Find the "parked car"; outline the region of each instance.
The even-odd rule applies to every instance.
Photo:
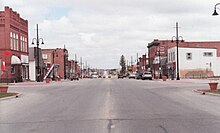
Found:
[[[138,73],[137,72],[136,77],[137,80],[142,79],[142,73]]]
[[[124,77],[124,75],[122,74],[118,74],[118,79],[121,78],[123,79]]]
[[[129,79],[133,78],[134,80],[136,77],[137,76],[133,73],[129,73],[129,77],[128,75]]]
[[[94,74],[92,76],[93,80],[94,78],[98,78],[98,75]]]
[[[70,78],[71,82],[73,80],[79,80],[79,78],[78,74],[73,74],[75,73],[71,74]]]
[[[147,79],[152,80],[152,73],[150,72],[144,72],[142,75],[142,80],[143,80]]]

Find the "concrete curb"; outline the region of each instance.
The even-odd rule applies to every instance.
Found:
[[[0,98],[0,101],[7,100],[15,98],[18,98],[24,94],[18,93],[16,95],[3,98]]]
[[[204,90],[199,89],[195,89],[191,91],[193,91],[194,92],[202,94],[200,95],[205,95],[216,96],[220,97],[220,94],[216,94],[208,92],[205,92],[205,88]]]

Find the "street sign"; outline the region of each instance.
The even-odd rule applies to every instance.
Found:
[[[10,53],[7,49],[4,53],[5,56],[10,56]]]

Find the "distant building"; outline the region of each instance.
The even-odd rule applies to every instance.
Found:
[[[25,20],[19,16],[21,15],[7,6],[4,9],[4,11],[0,11],[0,61],[1,59],[3,63],[4,61],[7,69],[2,73],[1,71],[0,78],[0,82],[20,82],[24,80],[28,80],[29,78],[29,67],[28,52],[29,54],[28,47],[28,20]]]
[[[146,67],[147,63],[147,62],[146,58],[147,60],[146,55],[142,55],[142,57],[139,57],[138,65],[137,70],[139,73],[144,73],[142,72],[147,71],[147,67],[146,69],[147,65]]]
[[[54,69],[53,70],[50,75],[53,76],[58,76],[65,79],[68,78],[69,75],[68,70],[68,51],[67,49],[57,48],[55,49],[42,49],[42,57],[47,67],[47,70],[49,70],[52,66],[54,63],[57,67]]]
[[[67,73],[67,77],[70,77],[72,73],[73,74],[77,74],[80,75],[80,71],[79,67],[80,69],[78,62],[73,60],[69,60],[68,62]]]

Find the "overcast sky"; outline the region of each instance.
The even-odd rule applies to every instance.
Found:
[[[70,54],[69,59],[73,59],[76,53],[79,61],[79,57],[80,57],[94,68],[118,68],[121,54],[125,55],[126,60],[131,60],[131,55],[133,58],[133,63],[136,59],[136,54],[143,55],[147,50],[147,44],[153,41],[153,39],[160,39],[170,40],[175,34],[175,23],[178,22],[180,27],[179,34],[183,37],[185,41],[220,41],[220,16],[212,16],[214,5],[220,1],[218,0],[116,0],[35,0],[0,0],[0,10],[4,10],[4,6],[8,6],[20,13],[21,17],[29,21],[29,45],[31,45],[32,38],[36,37],[36,24],[39,24],[40,36],[44,39],[45,45],[41,46],[43,48],[52,48],[63,47],[64,43]],[[218,10],[220,15],[220,9]]]

